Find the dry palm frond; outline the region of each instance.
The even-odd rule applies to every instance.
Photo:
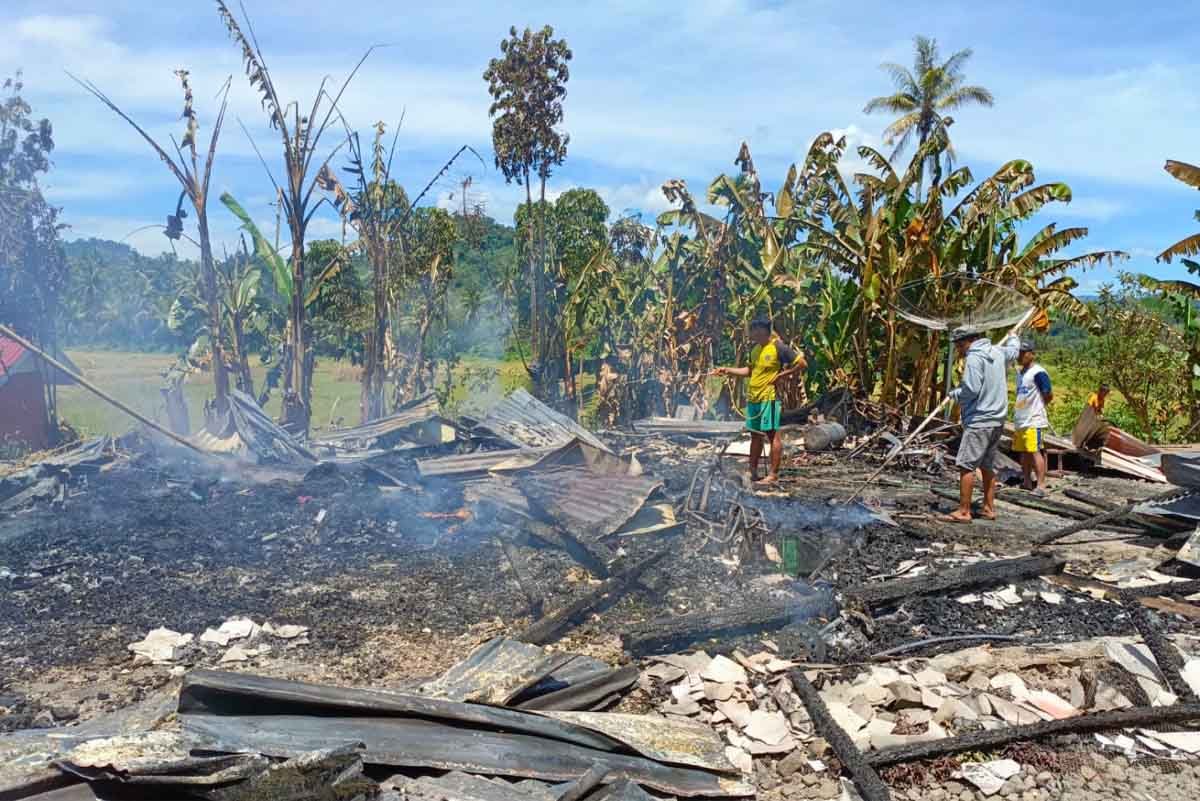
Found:
[[[1195,188],[1200,189],[1200,166],[1198,166],[1183,162],[1168,160],[1165,164],[1164,169],[1171,175],[1182,182]]]

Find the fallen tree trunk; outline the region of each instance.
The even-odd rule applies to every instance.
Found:
[[[844,590],[845,595],[856,597],[867,607],[884,605],[913,596],[943,593],[971,587],[1003,583],[1050,574],[1058,573],[1066,563],[1065,559],[1056,556],[1034,555],[1025,557],[974,564],[920,576],[854,585]]]
[[[890,801],[891,793],[865,755],[856,747],[848,735],[833,718],[819,693],[800,669],[789,672],[792,685],[808,713],[817,734],[824,738],[851,777],[864,801]]]
[[[1069,718],[988,731],[980,731],[945,739],[888,748],[865,755],[866,762],[874,768],[970,751],[980,751],[993,749],[1013,743],[1033,740],[1056,735],[1086,733],[1124,728],[1186,723],[1200,719],[1200,704],[1178,704],[1159,707],[1136,707],[1128,709],[1085,714]]]
[[[533,623],[514,639],[528,643],[542,645],[557,640],[570,628],[575,625],[588,613],[607,602],[614,601],[648,569],[666,556],[666,550],[662,550],[610,577],[594,589],[567,606]]]

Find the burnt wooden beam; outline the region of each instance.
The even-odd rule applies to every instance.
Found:
[[[1177,704],[1160,707],[1135,707],[1128,709],[1084,714],[1069,718],[994,730],[975,732],[945,739],[888,748],[865,755],[866,762],[874,768],[971,751],[990,750],[1014,743],[1034,740],[1057,735],[1087,733],[1125,728],[1186,723],[1200,719],[1200,704]]]
[[[1121,600],[1125,603],[1135,628],[1150,651],[1168,687],[1180,701],[1190,704],[1200,704],[1200,700],[1181,674],[1182,659],[1179,653],[1169,642],[1157,625],[1153,615],[1140,603],[1138,598],[1131,593],[1122,593]]]
[[[723,636],[729,637],[784,628],[793,621],[796,611],[796,603],[777,603],[724,611],[709,611],[656,619],[627,628],[621,635],[628,651],[638,656],[678,651],[701,641]]]
[[[539,645],[555,641],[564,633],[582,620],[585,615],[605,604],[613,602],[647,570],[667,555],[667,550],[662,550],[614,574],[598,586],[567,606],[533,623],[515,638],[521,641]]]
[[[1077,522],[1056,530],[1037,541],[1038,546],[1047,546],[1066,536],[1084,530],[1097,528],[1107,523],[1127,517],[1133,509],[1134,502],[1130,501],[1123,506]]]
[[[1073,509],[1067,509],[1043,503],[1030,497],[1004,493],[997,493],[996,501],[1041,512],[1045,514],[1082,521],[1091,520],[1087,512]],[[1104,521],[1092,527],[1116,533],[1143,534],[1142,529],[1116,525]],[[930,490],[935,496],[958,503],[959,499],[958,493],[936,487],[931,487]]]
[[[868,607],[892,603],[914,596],[944,593],[979,586],[991,585],[1058,573],[1066,563],[1065,558],[1045,555],[1035,555],[1010,559],[979,563],[909,578],[900,578],[884,582],[872,582],[856,585],[843,589],[845,594],[859,599]]]
[[[818,691],[805,676],[802,670],[796,669],[788,674],[793,687],[807,710],[816,732],[824,738],[849,774],[864,801],[890,801],[891,793],[872,765],[855,745],[849,736],[833,718]]]

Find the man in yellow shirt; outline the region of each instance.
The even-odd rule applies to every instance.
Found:
[[[756,344],[749,355],[749,365],[742,367],[720,367],[713,372],[717,375],[748,378],[746,418],[746,428],[752,433],[749,464],[751,481],[759,482],[758,467],[765,441],[770,438],[770,471],[761,483],[770,484],[777,482],[781,461],[783,445],[779,429],[782,410],[776,391],[776,383],[795,372],[807,367],[806,359],[773,335],[770,322],[764,319],[755,319],[750,326],[750,338]]]

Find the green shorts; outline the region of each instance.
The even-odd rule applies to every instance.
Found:
[[[751,431],[760,433],[773,432],[779,429],[780,425],[782,405],[779,400],[761,402],[747,402],[746,421],[746,428]]]

